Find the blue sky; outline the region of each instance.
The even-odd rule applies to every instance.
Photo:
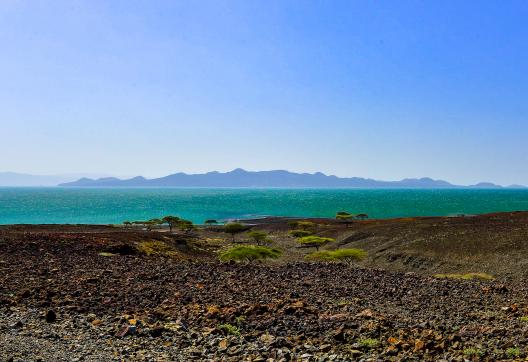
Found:
[[[160,176],[174,172],[226,171],[238,167],[254,170],[279,169],[387,179],[428,176],[460,183],[487,181],[528,184],[528,27],[528,3],[523,1],[88,1],[31,1],[5,0],[0,3],[0,121],[1,125],[0,170],[42,174],[86,172],[126,175]]]

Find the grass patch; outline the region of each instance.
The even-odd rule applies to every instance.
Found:
[[[228,323],[224,324],[220,324],[218,325],[218,329],[225,331],[228,335],[229,334],[236,336],[240,336],[240,331],[239,327],[233,325]]]
[[[519,319],[521,322],[528,323],[528,316],[522,316],[524,317],[520,317]]]
[[[280,250],[261,246],[250,245],[246,246],[239,246],[231,248],[224,252],[220,253],[220,260],[225,261],[245,261],[250,262],[255,260],[266,259],[276,259],[280,257],[282,253]]]
[[[172,257],[178,255],[177,251],[174,248],[162,241],[143,241],[136,244],[136,249],[141,253],[150,256],[163,256]]]
[[[238,326],[240,327],[245,320],[246,319],[245,316],[241,315],[236,317],[235,316],[235,321],[237,325]]]
[[[508,358],[515,358],[520,356],[521,354],[521,352],[519,348],[515,347],[511,347],[506,350],[506,354]]]
[[[378,340],[370,338],[363,338],[365,339],[360,339],[358,342],[361,347],[370,349],[375,347],[378,346],[379,342]]]
[[[432,276],[436,278],[447,279],[451,279],[472,280],[483,280],[488,281],[496,279],[492,275],[485,273],[469,273],[465,274],[436,274]]]
[[[481,349],[473,348],[467,348],[463,350],[463,354],[466,356],[471,357],[480,357],[484,355],[483,351],[479,350]]]

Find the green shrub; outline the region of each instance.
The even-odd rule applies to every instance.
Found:
[[[370,338],[363,338],[358,341],[359,345],[364,348],[375,348],[377,345],[378,347],[379,342],[378,340]]]
[[[338,249],[332,252],[335,259],[344,261],[348,263],[355,261],[363,260],[367,255],[367,252],[361,249],[353,248],[349,248],[345,249]]]
[[[240,336],[240,329],[236,326],[235,326],[228,323],[224,324],[220,324],[218,325],[218,329],[222,330],[229,334],[237,336]]]
[[[332,252],[330,251],[319,251],[317,252],[313,252],[309,254],[306,255],[305,258],[307,260],[330,261],[334,261],[335,260],[332,256]]]
[[[522,316],[524,317],[520,317],[519,320],[522,322],[528,323],[528,316]]]
[[[240,327],[245,320],[246,319],[245,316],[241,315],[236,317],[235,316],[235,321],[237,325],[238,326]]]
[[[316,252],[306,255],[305,259],[309,260],[334,261],[342,261],[348,264],[351,264],[356,261],[363,260],[368,254],[363,250],[350,248],[352,249],[340,249],[333,251],[324,251]]]
[[[144,241],[140,242],[136,245],[136,249],[141,253],[150,256],[154,255],[157,256],[166,256],[170,257],[178,255],[177,251],[173,248],[164,242],[160,241],[152,240],[154,241]]]
[[[336,241],[334,240],[336,239],[316,236],[306,236],[299,239],[298,238],[298,243],[305,246],[310,247],[315,247],[318,251],[320,247],[327,244],[328,243]]]
[[[225,261],[245,261],[250,262],[255,260],[266,259],[275,259],[279,258],[282,253],[281,251],[276,249],[260,246],[249,245],[247,246],[239,246],[231,248],[224,252],[220,254],[220,260]]]
[[[506,350],[506,354],[508,358],[515,358],[520,356],[521,354],[521,352],[519,348],[515,347],[511,347]]]
[[[480,350],[476,348],[467,348],[463,350],[464,355],[471,357],[479,357],[484,355],[483,351]]]
[[[296,229],[288,232],[289,235],[297,238],[304,237],[312,235],[312,232],[307,230],[304,230]]]

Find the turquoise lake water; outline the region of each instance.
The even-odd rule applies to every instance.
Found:
[[[0,224],[29,223],[82,223],[99,224],[120,223],[125,220],[143,220],[171,214],[186,218],[198,223],[210,218],[214,219],[247,218],[265,216],[333,217],[337,211],[344,210],[354,213],[366,213],[372,218],[386,218],[410,216],[446,216],[460,214],[476,214],[492,212],[528,210],[528,190],[420,190],[312,189],[237,189],[121,188],[114,189],[96,188],[0,188]]]

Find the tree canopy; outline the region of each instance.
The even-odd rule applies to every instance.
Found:
[[[185,232],[189,232],[195,228],[194,224],[191,221],[183,219],[180,219],[177,224],[177,225],[180,229],[181,230]]]
[[[246,230],[246,226],[242,225],[244,224],[236,223],[229,223],[224,225],[223,230],[225,232],[231,234],[231,235],[234,241],[235,234],[239,233],[245,230]]]
[[[163,217],[162,221],[164,224],[168,224],[170,232],[172,232],[174,226],[176,226],[181,220],[179,217],[175,216],[168,215],[168,216]]]
[[[260,231],[252,231],[248,233],[249,238],[250,237],[259,245],[267,240],[268,234],[264,232]]]
[[[299,243],[304,246],[309,247],[315,247],[318,251],[321,246],[323,246],[336,240],[332,238],[321,237],[317,236],[306,236],[298,239],[298,243]]]
[[[347,228],[349,223],[350,224],[353,221],[354,217],[355,216],[345,211],[340,211],[336,213],[336,220],[340,221],[346,224]]]
[[[297,238],[304,237],[312,235],[312,232],[308,230],[304,230],[296,229],[288,232],[289,235]]]

